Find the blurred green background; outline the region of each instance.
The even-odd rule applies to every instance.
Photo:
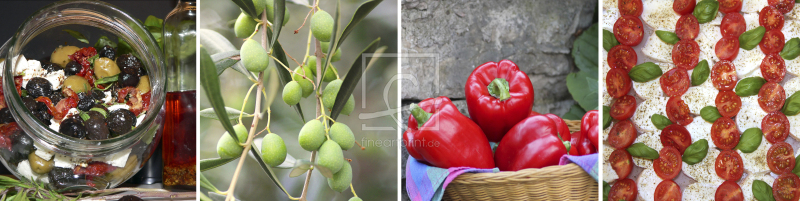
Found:
[[[344,157],[350,159],[354,174],[352,182],[358,196],[366,200],[397,200],[398,190],[398,149],[397,122],[394,118],[397,114],[397,57],[383,57],[367,71],[353,93],[356,101],[355,110],[348,116],[340,115],[336,122],[344,122],[353,130],[357,142],[362,143],[367,149],[361,150],[356,147],[344,152]],[[397,53],[398,2],[394,0],[386,0],[373,10],[356,28],[341,46],[343,59],[334,63],[342,79],[362,50],[373,40],[380,37],[382,46],[389,46],[385,53]],[[297,135],[303,123],[295,111],[280,99],[282,86],[277,86],[277,76],[273,69],[269,80],[265,80],[267,94],[276,98],[271,102],[272,116],[271,131],[281,136],[285,141],[289,154],[299,159],[309,159],[310,152],[303,150],[297,142]],[[248,158],[245,162],[235,190],[235,197],[242,200],[289,200],[287,196],[273,184],[254,159]],[[240,13],[238,6],[230,1],[200,0],[200,28],[216,31],[225,37],[238,49],[244,40],[234,37],[233,22]],[[283,29],[279,39],[283,48],[300,63],[305,52],[309,26],[308,22],[294,35],[294,30],[301,26],[309,8],[287,2],[287,9],[290,13],[290,19]],[[252,83],[243,75],[233,70],[229,69],[220,75],[222,93],[226,106],[240,109],[247,90]],[[200,159],[217,158],[216,145],[221,135],[225,132],[218,121],[200,118]],[[349,189],[342,193],[335,192],[328,187],[326,179],[317,171],[313,171],[309,189],[309,200],[346,200],[353,196]],[[227,190],[238,160],[202,173],[221,191]],[[305,176],[289,178],[289,170],[273,168],[281,182],[293,197],[300,197]],[[363,0],[341,0],[341,24],[342,30]],[[300,101],[306,120],[314,118],[314,101],[311,96]],[[334,16],[336,1],[322,1],[320,7]],[[253,92],[244,111],[250,113],[254,111],[255,92]],[[201,109],[210,108],[205,93],[200,89]],[[255,144],[258,148],[265,133],[256,138]],[[263,119],[257,129],[262,130],[267,122]],[[253,118],[245,118],[243,123],[248,126]],[[298,65],[289,59],[290,67],[294,69]],[[254,39],[260,41],[260,33]],[[315,49],[312,42],[311,53]],[[208,193],[206,189],[201,189],[203,193]],[[275,68],[272,61],[270,68]]]

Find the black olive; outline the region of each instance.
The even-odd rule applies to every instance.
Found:
[[[121,201],[142,201],[144,200],[140,198],[133,195],[127,195],[122,197],[118,200]]]
[[[140,60],[134,56],[130,54],[124,54],[119,56],[116,61],[117,65],[120,69],[120,70],[124,72],[135,73],[138,75],[136,76],[141,76],[143,66]]]
[[[87,139],[90,140],[104,140],[109,138],[109,130],[107,125],[105,121],[106,120],[102,118],[101,114],[99,118],[93,117],[89,118],[85,123],[88,132]]]
[[[46,79],[41,77],[35,77],[31,79],[30,79],[26,85],[25,87],[28,93],[28,95],[34,98],[37,98],[41,96],[49,97],[53,92],[52,88],[52,84]]]
[[[31,111],[33,111],[38,110],[38,106],[37,101],[30,97],[24,97],[22,98],[23,104],[24,106]]]
[[[65,135],[77,138],[84,139],[85,139],[87,133],[83,120],[82,120],[78,117],[71,117],[62,121],[59,130],[59,132]]]
[[[78,93],[79,99],[78,103],[77,108],[82,111],[89,111],[95,104],[95,100],[93,97],[88,94],[84,93]]]
[[[116,52],[114,48],[108,45],[107,45],[103,47],[98,52],[99,57],[105,57],[110,59],[113,60],[115,59]]]
[[[104,92],[101,90],[99,90],[95,89],[97,90],[92,90],[91,94],[94,99],[98,101],[102,101],[106,96]]]
[[[54,91],[49,97],[54,105],[61,101],[64,97],[64,95],[58,91]]]
[[[111,132],[111,138],[124,134],[132,130],[132,127],[135,126],[136,121],[136,117],[133,112],[126,109],[118,109],[110,112],[106,118],[106,121]]]
[[[19,131],[11,135],[12,141],[12,151],[16,153],[19,157],[27,157],[33,150],[34,146],[34,142],[31,137],[28,136],[28,135],[21,131]]]
[[[103,119],[105,122],[105,116],[100,113],[101,112],[93,111],[86,112],[87,116],[88,115],[90,119],[95,118]]]
[[[51,73],[55,71],[64,70],[62,69],[64,68],[57,64],[49,62],[49,58],[48,60],[42,60],[41,63],[43,69],[47,70],[48,73]]]
[[[117,82],[120,88],[129,87],[135,87],[138,85],[139,81],[139,76],[134,72],[135,73],[131,73],[124,71],[123,71],[119,74],[119,78],[118,82]]]
[[[48,125],[49,126],[51,124],[50,119],[54,118],[53,117],[47,110],[48,110],[48,108],[46,104],[42,102],[37,102],[37,110],[33,111],[33,115],[39,119],[44,125]]]
[[[69,76],[78,74],[81,70],[83,67],[78,62],[74,61],[69,61],[64,68],[64,70],[65,76]]]
[[[6,108],[4,108],[0,109],[0,124],[10,123],[11,122],[15,122],[11,113],[10,112],[10,111],[7,106]]]
[[[69,187],[76,184],[81,184],[79,181],[83,180],[86,177],[83,175],[75,175],[73,169],[69,168],[54,167],[48,174],[49,181],[57,188],[64,188]],[[84,184],[86,183],[81,183]]]

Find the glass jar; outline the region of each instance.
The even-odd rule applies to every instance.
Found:
[[[50,188],[65,191],[75,191],[87,189],[104,189],[116,187],[136,173],[144,162],[149,159],[160,139],[158,132],[161,128],[162,120],[157,116],[165,101],[165,85],[164,58],[155,39],[139,21],[112,5],[97,1],[61,1],[47,6],[36,12],[23,23],[12,38],[0,48],[0,58],[4,58],[2,77],[3,97],[8,108],[20,130],[13,132],[0,126],[0,156],[4,165],[18,178],[25,178],[48,184]],[[131,52],[142,62],[150,78],[151,92],[151,100],[143,119],[129,132],[120,136],[103,140],[84,140],[63,135],[45,125],[39,120],[24,106],[20,94],[15,90],[14,71],[16,58],[20,56],[31,58],[46,58],[58,45],[91,46],[77,40],[64,31],[66,29],[77,31],[92,39],[96,39],[101,36],[116,37],[130,45]],[[54,167],[44,174],[42,169],[31,168],[33,154],[40,156],[39,161],[48,158],[53,161]],[[3,140],[12,142],[13,146],[3,146]]]

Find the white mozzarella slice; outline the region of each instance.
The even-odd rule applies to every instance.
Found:
[[[746,129],[755,127],[760,129],[762,119],[768,114],[760,108],[757,99],[757,95],[746,97],[741,97],[742,105],[740,110],[735,119],[737,127],[738,127],[740,132],[744,132]]]
[[[800,37],[800,20],[796,20],[787,19],[785,22],[784,26],[781,31],[784,35],[785,40],[787,41],[792,38]],[[795,10],[800,10],[800,9],[792,9]]]
[[[606,0],[604,1],[603,2],[603,9],[606,10],[614,8],[615,9],[617,8],[618,4],[617,0]]]
[[[714,106],[714,101],[715,103],[716,95],[720,92],[716,88],[710,87],[706,87],[702,86],[691,87],[683,94],[681,98],[687,105],[689,108],[691,114],[699,115],[702,108],[709,106]],[[711,82],[708,79],[707,82]]]
[[[800,115],[796,115],[790,116],[787,115],[787,118],[789,122],[790,126],[790,136],[796,140],[800,141]]]
[[[659,152],[663,147],[660,140],[660,133],[652,132],[646,132],[639,135],[636,139],[634,143],[643,143],[649,147]],[[635,165],[639,167],[647,169],[652,167],[653,160],[636,157],[632,157]]]
[[[745,13],[742,15],[745,20],[746,30],[751,30],[759,26],[759,20],[758,22],[759,17],[758,13]],[[761,9],[760,7],[759,10]]]
[[[744,195],[744,200],[749,201],[756,201],[755,197],[754,197],[752,189],[752,185],[755,180],[759,180],[763,181],[769,185],[770,185],[771,187],[774,182],[774,178],[768,174],[764,173],[759,173],[755,174],[750,174],[741,182],[740,186]]]
[[[603,130],[603,141],[606,141],[611,129],[614,125],[613,121],[609,126],[609,127]]]
[[[769,5],[767,0],[742,0],[742,12],[749,13],[756,13],[760,11],[765,7]]]
[[[737,149],[737,151],[742,158],[745,170],[752,174],[753,173],[765,173],[770,171],[768,165],[766,161],[767,152],[771,146],[766,139],[762,137],[761,143],[756,150],[751,153],[744,153]]]
[[[793,10],[786,14],[787,19],[789,19],[800,20],[800,9],[791,9]],[[800,5],[796,4],[795,3],[795,8],[799,7]]]
[[[604,9],[603,14],[603,20],[602,27],[603,29],[611,31],[613,34],[613,27],[617,20],[620,16],[619,10],[615,7]]]
[[[738,77],[742,78],[751,73],[759,68],[762,61],[765,57],[765,54],[757,47],[750,50],[745,50],[740,48],[737,57],[731,62],[734,64],[736,72]]]
[[[800,91],[800,77],[795,77],[785,81],[784,85],[783,83],[782,85],[784,89],[785,94],[787,98],[793,94],[798,91]]]
[[[652,28],[655,29],[669,30],[674,32],[675,28],[677,22],[680,17],[672,8],[673,1],[669,0],[646,0],[642,3],[647,6],[643,6],[643,12],[641,16],[643,23],[646,24]]]
[[[715,171],[715,165],[716,159],[720,152],[715,149],[709,149],[706,157],[700,162],[693,165],[690,165],[684,162],[682,164],[682,169],[684,174],[693,179],[699,182],[710,183],[722,183],[724,180],[717,175]]]
[[[701,139],[706,139],[712,149],[716,147],[713,143],[710,137],[710,131],[713,124],[705,121],[702,117],[698,116],[693,119],[692,123],[685,126],[685,127],[690,134],[693,143]]]
[[[710,67],[714,65],[712,64],[719,60],[714,53],[714,48],[716,44],[722,37],[719,26],[713,25],[709,23],[705,23],[700,25],[700,29],[698,37],[695,40],[698,44],[702,53],[704,52],[705,58],[701,57],[700,60],[706,59],[709,63]]]
[[[668,44],[664,42],[653,32],[653,34],[649,36],[646,42],[644,47],[642,49],[642,53],[647,57],[651,59],[659,62],[672,63],[672,53],[673,45]]]
[[[653,168],[644,169],[637,179],[636,181],[638,192],[639,190],[638,196],[640,200],[653,201],[655,197],[655,190],[657,186],[662,180],[660,177],[658,177]]]
[[[659,97],[645,100],[638,105],[633,115],[632,120],[636,126],[638,132],[652,132],[658,129],[652,124],[651,117],[654,114],[658,114],[666,116],[666,104],[668,100],[668,97]]]
[[[693,183],[688,186],[683,192],[682,198],[685,201],[689,200],[694,201],[694,200],[701,201],[707,201],[714,200],[717,187],[721,184],[721,182],[712,184],[708,183],[701,183]]]

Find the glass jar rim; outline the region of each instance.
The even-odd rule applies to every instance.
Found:
[[[150,133],[156,133],[151,130],[161,128],[156,123],[156,118],[165,101],[165,67],[163,55],[155,39],[139,21],[115,6],[104,2],[88,0],[67,0],[50,4],[39,10],[29,17],[17,30],[16,34],[0,48],[0,55],[8,62],[4,62],[3,71],[3,88],[8,107],[20,108],[20,110],[9,110],[17,121],[32,122],[19,124],[22,129],[38,143],[46,148],[61,154],[78,157],[93,157],[109,155],[130,147]],[[135,54],[148,56],[139,58],[147,69],[151,84],[151,103],[147,109],[144,120],[131,131],[121,136],[104,140],[86,140],[65,136],[41,124],[22,103],[21,97],[15,88],[12,58],[22,55],[22,49],[33,39],[44,31],[56,28],[65,25],[82,25],[97,28],[114,34],[128,43]]]

